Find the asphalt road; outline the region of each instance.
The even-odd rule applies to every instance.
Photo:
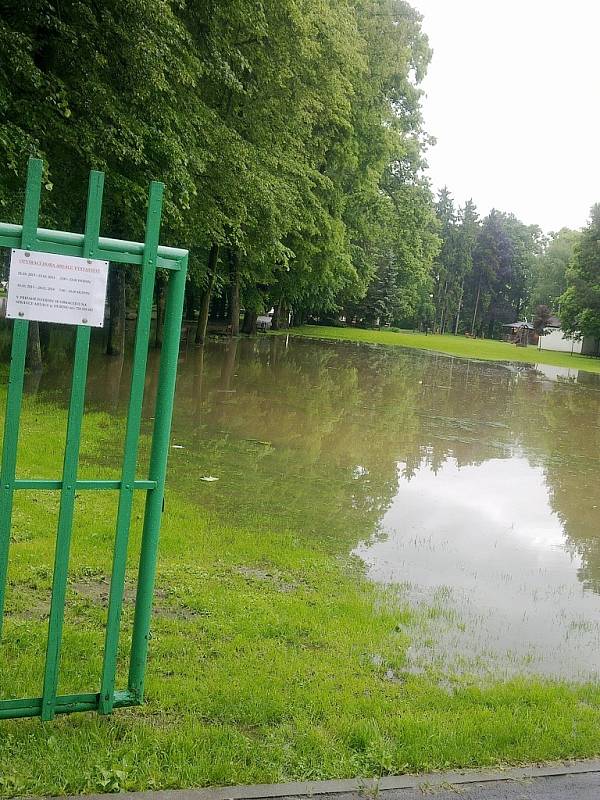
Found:
[[[135,793],[121,793],[118,800],[429,800],[561,800],[600,800],[600,759],[516,768],[509,768],[499,771],[459,771],[416,776],[386,776],[379,779],[360,779],[300,782],[295,783],[174,790],[151,791]],[[106,800],[107,795],[93,795],[86,798],[71,798],[68,800]]]
[[[429,787],[425,784],[418,788],[381,791],[376,795],[362,792],[320,796],[319,800],[365,800],[369,798],[376,800],[600,800],[600,772],[587,774],[528,779],[521,781],[499,781],[471,784],[456,785],[451,788],[436,786]]]

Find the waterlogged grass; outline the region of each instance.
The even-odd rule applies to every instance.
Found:
[[[600,753],[600,686],[520,680],[482,686],[466,678],[434,673],[416,675],[407,667],[406,649],[421,632],[416,614],[397,602],[396,594],[368,584],[357,561],[332,554],[331,547],[313,540],[308,545],[292,530],[281,530],[254,512],[228,519],[228,508],[208,513],[188,501],[173,484],[168,491],[163,526],[145,706],[103,716],[77,714],[44,724],[37,720],[0,721],[0,795],[45,795],[377,775],[391,773],[592,756]],[[19,493],[15,514],[5,639],[0,652],[2,698],[40,693],[58,493]],[[117,493],[83,491],[77,499],[60,692],[89,691],[98,687]],[[59,472],[64,410],[28,400],[25,411],[19,475],[53,477]],[[114,472],[101,465],[123,435],[121,423],[99,413],[86,416],[82,477],[112,477]],[[139,497],[135,507],[119,668],[119,687],[124,685],[133,610],[133,596],[142,509]],[[434,599],[443,614],[444,597]]]
[[[474,339],[462,336],[417,333],[408,331],[398,332],[352,328],[317,326],[307,325],[285,331],[285,334],[323,339],[330,339],[390,345],[433,351],[460,357],[490,361],[499,361],[536,364],[542,364],[595,373],[600,373],[600,359],[581,355],[540,350],[533,346],[523,348],[506,342],[483,339]]]

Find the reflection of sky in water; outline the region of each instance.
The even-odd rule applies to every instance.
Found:
[[[354,550],[368,565],[370,577],[379,582],[404,585],[407,599],[422,610],[421,619],[427,617],[428,635],[415,637],[410,654],[414,669],[436,664],[450,670],[507,674],[526,672],[558,677],[583,677],[600,674],[600,597],[584,589],[577,576],[581,558],[568,551],[561,522],[551,509],[542,469],[530,465],[525,458],[492,459],[478,466],[459,467],[452,458],[435,472],[424,465],[410,481],[400,476],[398,492],[382,521],[380,535]],[[445,613],[429,618],[427,611],[434,605]]]

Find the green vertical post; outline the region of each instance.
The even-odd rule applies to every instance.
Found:
[[[99,713],[108,714],[113,710],[115,681],[127,554],[140,431],[155,278],[160,230],[160,221],[162,208],[163,184],[152,181],[150,188],[142,269],[142,279],[139,303],[124,451],[113,560],[99,706]]]
[[[38,222],[43,164],[38,159],[29,159],[23,226],[0,224],[0,242],[4,246],[50,253],[108,259],[125,264],[140,264],[143,270],[121,481],[77,481],[90,337],[89,326],[77,326],[71,393],[61,480],[34,479],[16,480],[16,464],[29,322],[21,318],[14,321],[2,458],[0,465],[0,637],[5,596],[14,490],[19,489],[61,489],[43,691],[42,697],[0,701],[0,718],[39,716],[48,721],[58,713],[96,709],[107,714],[115,707],[140,703],[143,697],[157,553],[167,464],[188,256],[186,251],[158,246],[163,185],[151,183],[145,243],[99,238],[104,175],[91,172],[84,235],[39,229]],[[76,489],[120,489],[101,688],[101,692],[57,696],[64,615]],[[149,481],[135,480],[155,274],[159,265],[173,271],[169,284],[149,474]],[[115,681],[133,489],[147,489],[129,677],[129,692],[115,692]]]
[[[164,496],[164,492],[179,351],[183,308],[187,269],[187,256],[182,260],[180,269],[170,275],[168,286],[164,335],[160,363],[152,446],[149,470],[149,479],[157,482],[155,488],[148,491],[146,502],[139,568],[129,676],[129,690],[139,703],[143,697],[155,578],[157,553]]]
[[[68,414],[63,469],[62,485],[57,534],[44,680],[41,715],[43,720],[51,720],[55,714],[65,601],[72,530],[82,422],[84,407],[90,336],[90,326],[77,326],[71,394]],[[83,253],[83,257],[88,258],[94,253],[99,237],[104,175],[93,170],[90,174]]]
[[[13,334],[4,427],[3,449],[0,470],[0,638],[2,633],[12,516],[14,488],[22,397],[29,324],[29,321],[16,319],[13,324]],[[43,165],[41,160],[31,158],[28,163],[21,243],[22,249],[35,249],[37,234]]]

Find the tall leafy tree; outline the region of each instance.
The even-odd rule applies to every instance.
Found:
[[[472,200],[468,200],[463,208],[459,210],[459,223],[456,232],[455,262],[453,271],[455,276],[453,297],[454,301],[454,323],[453,332],[458,335],[461,324],[461,316],[465,300],[465,290],[466,284],[472,274],[474,253],[479,231],[479,216]]]
[[[0,173],[0,205],[4,218],[18,219],[26,156],[42,155],[48,166],[44,223],[67,228],[81,227],[86,175],[91,166],[109,173],[103,232],[131,238],[142,234],[148,180],[157,177],[168,183],[163,234],[191,248],[188,313],[200,312],[197,340],[202,341],[212,293],[217,293],[221,315],[229,314],[232,333],[237,331],[240,304],[246,307],[250,331],[253,315],[273,304],[281,312],[290,307],[300,313],[328,313],[363,298],[375,284],[387,287],[386,319],[413,318],[430,294],[430,267],[437,243],[429,190],[423,178],[423,153],[428,141],[422,127],[419,87],[431,55],[418,13],[402,0],[212,0],[196,3],[190,0],[71,0],[6,1],[0,23],[0,151],[5,167]],[[111,351],[123,347],[125,299],[130,296],[123,271],[111,270]],[[160,279],[157,287],[158,331],[164,297]]]
[[[494,209],[482,222],[473,253],[473,268],[471,276],[467,283],[467,305],[472,333],[492,337],[500,335],[502,324],[514,321],[525,313],[528,299],[527,289],[533,261],[541,249],[542,236],[539,227],[525,225],[514,216]]]
[[[434,299],[436,316],[434,328],[443,334],[446,327],[449,307],[452,298],[457,260],[456,248],[457,244],[457,216],[453,199],[448,188],[444,186],[439,193],[435,208],[440,225],[440,233],[442,242],[440,251],[435,261],[433,269]]]
[[[590,220],[575,247],[572,263],[567,272],[567,289],[560,298],[562,328],[568,333],[578,336],[590,336],[600,341],[600,203],[592,207]]]
[[[542,252],[534,261],[531,277],[530,300],[530,306],[533,310],[539,305],[547,305],[558,314],[560,298],[567,288],[567,269],[571,263],[576,245],[580,237],[580,232],[564,228],[556,233],[552,233]]]

